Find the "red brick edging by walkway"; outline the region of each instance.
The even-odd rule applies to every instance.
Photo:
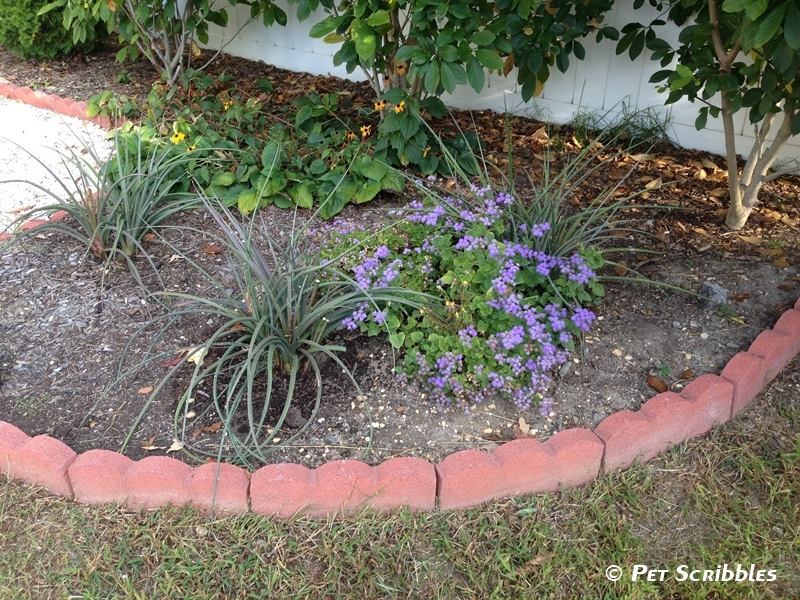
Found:
[[[408,506],[411,510],[462,509],[509,496],[546,492],[582,485],[601,475],[627,469],[636,462],[644,462],[682,442],[701,435],[735,417],[800,351],[800,298],[793,308],[784,313],[772,329],[763,331],[745,352],[739,352],[718,375],[705,374],[690,382],[681,393],[665,392],[652,397],[637,411],[624,410],[608,416],[592,431],[581,428],[563,430],[542,443],[531,438],[507,442],[491,453],[475,450],[458,451],[436,464],[411,456],[391,459],[373,467],[355,460],[334,461],[313,469],[292,463],[268,465],[252,473],[230,464],[210,463],[194,468],[172,457],[154,456],[135,461],[109,450],[90,450],[79,455],[60,441],[43,434],[32,438],[13,425],[0,421],[0,470],[9,477],[44,486],[49,492],[90,504],[116,502],[132,508],[151,509],[166,505],[190,505],[219,514],[240,514],[248,511],[285,518],[300,514],[319,517],[369,506],[381,512]],[[16,97],[7,92],[9,84],[0,84],[0,93],[26,101],[39,92],[16,87]],[[82,106],[58,99],[43,108]],[[52,96],[34,96],[41,103]]]

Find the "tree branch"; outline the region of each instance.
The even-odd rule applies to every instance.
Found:
[[[784,176],[788,176],[793,175],[800,173],[800,165],[796,165],[795,167],[779,170],[769,175],[764,177],[763,181],[766,182],[774,180]]]
[[[712,27],[711,35],[720,65],[721,71],[729,73],[732,65],[735,58],[741,50],[741,44],[739,40],[736,41],[730,51],[726,50],[722,37],[719,22],[718,13],[717,0],[709,0],[709,20]]]

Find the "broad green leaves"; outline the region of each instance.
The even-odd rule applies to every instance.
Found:
[[[629,50],[632,56],[641,51],[633,45],[638,40],[653,52],[653,56],[665,67],[676,61],[675,65],[654,74],[650,81],[663,83],[663,90],[670,92],[667,104],[683,98],[693,101],[698,99],[713,103],[701,110],[696,123],[697,128],[706,127],[708,117],[720,114],[719,95],[723,93],[728,109],[733,113],[744,108],[748,109],[751,123],[760,123],[768,113],[797,109],[800,97],[794,89],[800,66],[800,5],[794,0],[718,0],[718,33],[726,53],[731,53],[725,64],[720,63],[712,35],[713,25],[710,20],[709,0],[671,0],[667,19],[683,26],[676,49],[656,36],[656,29],[666,21],[655,21],[646,26],[639,23],[628,24],[623,29],[623,36],[617,46],[617,53]]]
[[[568,70],[570,54],[582,60],[586,51],[577,39],[595,32],[598,39],[619,35],[613,27],[598,27],[614,0],[509,0],[451,0],[445,3],[426,0],[344,0],[334,6],[333,0],[323,0],[319,3],[331,14],[311,28],[311,36],[342,45],[334,58],[334,65],[344,65],[349,73],[360,67],[367,72],[377,97],[397,86],[417,98],[455,92],[458,85],[466,84],[479,93],[486,83],[486,69],[507,75],[514,65],[520,68],[519,79],[525,89],[540,90],[554,64],[561,71]],[[298,15],[301,20],[309,16],[308,0],[300,0]]]

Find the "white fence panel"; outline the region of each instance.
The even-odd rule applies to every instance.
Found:
[[[567,123],[578,111],[591,112],[611,120],[623,111],[652,108],[656,113],[671,119],[670,137],[680,146],[725,154],[721,119],[709,119],[707,128],[699,132],[693,127],[699,107],[684,100],[666,108],[663,103],[665,98],[648,79],[661,65],[650,59],[646,50],[636,61],[630,61],[627,54],[616,56],[614,42],[606,40],[598,44],[590,37],[583,41],[586,50],[586,60],[580,61],[571,56],[571,67],[565,75],[554,68],[541,96],[528,103],[523,103],[513,71],[507,78],[493,74],[489,76],[487,86],[480,95],[467,86],[460,86],[454,94],[442,97],[446,105],[461,109],[489,109],[501,112],[505,110],[557,123]],[[209,27],[209,47],[215,50],[223,46],[225,52],[295,71],[303,71],[316,75],[333,75],[358,81],[366,79],[360,70],[348,75],[343,66],[334,67],[332,57],[339,47],[309,37],[310,28],[325,16],[321,10],[302,23],[296,19],[294,6],[289,6],[282,0],[281,5],[289,16],[286,27],[274,26],[266,29],[261,22],[249,23],[249,7],[242,5],[229,8],[229,22],[227,28]],[[632,11],[632,0],[619,1],[606,20],[620,29],[628,21],[648,22],[653,15],[646,10]],[[753,129],[748,122],[745,110],[735,116],[737,128],[737,151],[746,156],[754,142]],[[800,159],[800,141],[795,137],[782,154],[783,159]],[[677,28],[662,34],[673,42],[677,39]]]

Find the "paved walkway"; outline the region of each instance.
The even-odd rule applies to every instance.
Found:
[[[55,177],[69,181],[70,175],[58,151],[69,153],[71,149],[80,156],[89,157],[81,151],[87,143],[98,149],[107,146],[105,130],[97,125],[31,106],[0,96],[0,182],[16,179],[34,182],[63,196],[67,195]],[[13,220],[21,209],[54,203],[56,199],[39,189],[23,183],[0,183],[0,231]],[[46,164],[56,176],[48,173],[47,168],[37,162],[37,158]]]

